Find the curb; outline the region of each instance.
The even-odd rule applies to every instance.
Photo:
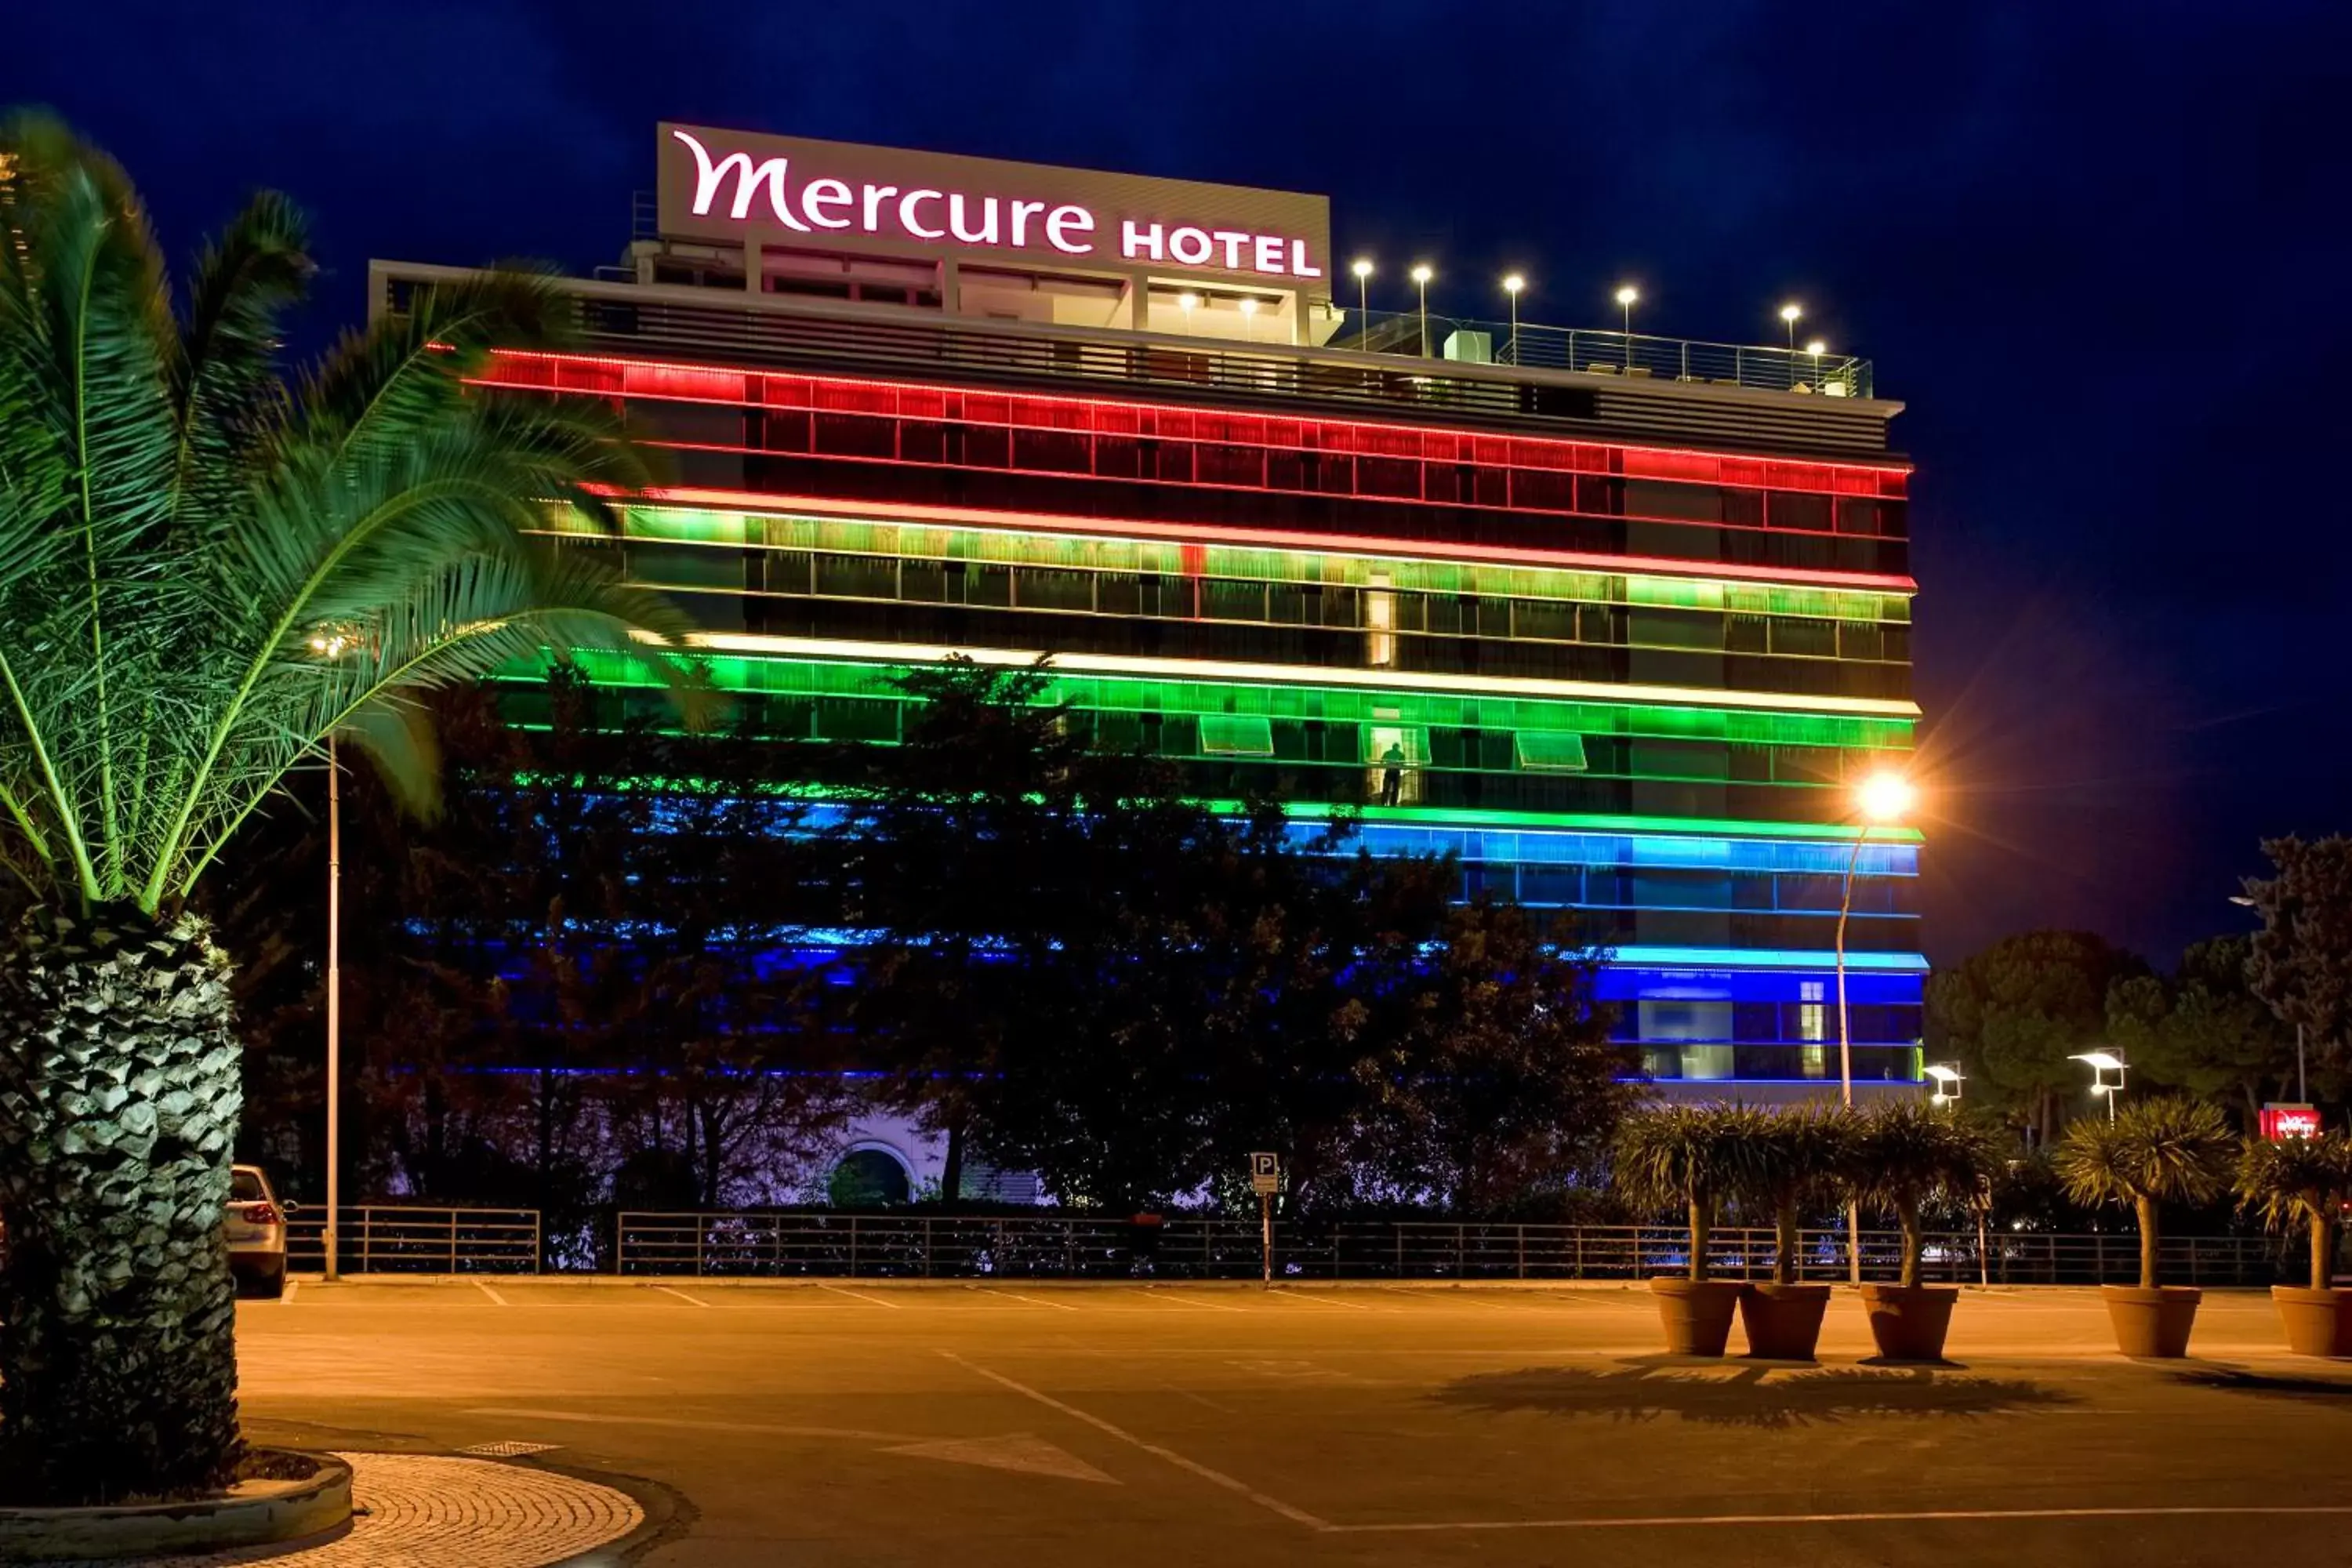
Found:
[[[318,1464],[318,1472],[303,1481],[241,1483],[247,1487],[277,1487],[257,1494],[201,1500],[123,1507],[58,1508],[0,1508],[0,1562],[86,1561],[205,1552],[291,1542],[333,1531],[352,1519],[352,1468],[346,1461],[327,1454],[302,1453]]]

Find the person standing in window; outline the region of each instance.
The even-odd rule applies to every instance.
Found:
[[[1392,741],[1381,757],[1382,772],[1380,804],[1384,806],[1394,806],[1399,805],[1406,757],[1400,742]]]

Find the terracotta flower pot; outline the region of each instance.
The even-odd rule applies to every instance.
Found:
[[[2339,1357],[2352,1356],[2352,1290],[2273,1286],[2271,1292],[2291,1351],[2296,1354]]]
[[[1648,1282],[1657,1303],[1669,1354],[1720,1357],[1725,1352],[1732,1319],[1744,1287],[1738,1280],[1693,1280],[1684,1277],[1654,1277]]]
[[[1827,1285],[1762,1282],[1748,1285],[1738,1297],[1740,1315],[1752,1358],[1812,1361],[1832,1288]]]
[[[2179,1358],[2186,1354],[2202,1290],[2192,1287],[2159,1287],[2153,1289],[2109,1285],[2101,1289],[2121,1354],[2137,1358]]]
[[[1941,1361],[1952,1310],[1959,1291],[1956,1288],[1864,1283],[1860,1290],[1874,1342],[1882,1358],[1901,1361]]]

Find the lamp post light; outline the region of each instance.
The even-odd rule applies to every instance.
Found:
[[[1632,310],[1640,298],[1638,289],[1630,283],[1619,286],[1612,298],[1621,308],[1624,347],[1624,364],[1629,371],[1632,366]]]
[[[1913,808],[1916,799],[1916,787],[1899,773],[1883,770],[1864,780],[1855,792],[1854,801],[1859,826],[1843,883],[1835,938],[1835,972],[1842,1104],[1850,1110],[1853,1103],[1850,1026],[1846,975],[1846,938],[1860,855],[1873,826],[1894,824]],[[1850,1280],[1858,1286],[1861,1281],[1858,1201],[1848,1201]]]
[[[323,1278],[330,1282],[339,1280],[340,1136],[340,769],[336,738],[331,731],[327,738],[329,806],[329,869],[325,1092],[326,1150],[325,1215],[322,1229]],[[310,637],[311,652],[330,662],[338,660],[355,645],[341,632],[321,632]]]
[[[1931,1103],[1938,1107],[1958,1102],[1963,1098],[1964,1076],[1955,1064],[1928,1064],[1923,1069],[1936,1086],[1931,1095]]]
[[[2105,1096],[2111,1121],[2116,1118],[2116,1100],[2125,1089],[2127,1063],[2121,1050],[2095,1049],[2088,1052],[2071,1054],[2068,1059],[2082,1061],[2091,1068],[2095,1076],[2091,1091],[2094,1096]],[[2108,1072],[2116,1075],[2113,1083],[2105,1081]]]
[[[1516,364],[1520,363],[1517,344],[1517,336],[1518,329],[1518,298],[1525,287],[1524,276],[1512,272],[1502,279],[1501,286],[1508,298],[1510,334],[1509,344],[1511,358],[1509,363]]]
[[[1819,339],[1809,340],[1805,346],[1805,353],[1811,356],[1812,363],[1812,385],[1817,391],[1822,385],[1822,358],[1827,350],[1825,341]]]
[[[1433,278],[1433,270],[1428,264],[1415,264],[1409,275],[1418,289],[1419,310],[1420,347],[1423,357],[1428,357],[1430,353],[1426,297],[1427,285]]]
[[[1802,307],[1797,302],[1792,301],[1782,304],[1778,314],[1786,326],[1789,351],[1793,355],[1796,346],[1794,334],[1797,321],[1801,319],[1803,312]]]
[[[1350,271],[1359,284],[1360,304],[1360,346],[1368,346],[1370,325],[1368,298],[1368,281],[1374,270],[1374,265],[1370,258],[1358,258],[1351,265]]]
[[[1254,320],[1260,307],[1260,301],[1254,297],[1244,296],[1238,301],[1238,307],[1244,321],[1245,330],[1245,340],[1254,342]]]
[[[1200,303],[1200,295],[1191,291],[1184,291],[1178,296],[1178,302],[1181,314],[1185,335],[1191,336],[1192,331],[1192,313]]]

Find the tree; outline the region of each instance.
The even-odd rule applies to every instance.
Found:
[[[1929,1047],[1958,1054],[1987,1103],[1999,1107],[2034,1143],[2046,1145],[2057,1133],[2062,1101],[2086,1083],[2083,1068],[2066,1058],[2100,1042],[2106,1024],[2105,1000],[2116,981],[2145,972],[2141,962],[2087,931],[2032,931],[2006,939],[1929,980],[1927,1008]]]
[[[1688,1278],[1697,1282],[1709,1278],[1708,1248],[1722,1201],[1757,1184],[1759,1147],[1754,1133],[1757,1112],[1735,1105],[1655,1105],[1633,1112],[1619,1125],[1612,1149],[1614,1180],[1631,1202],[1654,1209],[1678,1208],[1685,1214],[1688,1231]]]
[[[2236,1102],[2251,1131],[2263,1101],[2293,1091],[2294,1067],[2293,1033],[2249,984],[2250,942],[2243,936],[2225,936],[2193,944],[2184,952],[2174,976],[2132,975],[2115,982],[2106,1000],[2107,1039],[2126,1050],[2133,1069],[2155,1082],[2180,1088],[2200,1098],[2227,1097]]]
[[[1776,1231],[1774,1279],[1778,1284],[1796,1284],[1802,1254],[1801,1224],[1804,1211],[1828,1195],[1850,1163],[1858,1121],[1850,1109],[1811,1104],[1749,1112],[1743,1130],[1755,1147],[1745,1166],[1745,1183],[1735,1196],[1759,1205],[1773,1215]]]
[[[2337,1225],[2347,1205],[2352,1203],[2352,1138],[2342,1132],[2328,1132],[2315,1137],[2246,1141],[2237,1166],[2233,1184],[2242,1208],[2251,1211],[2270,1232],[2282,1235],[2300,1226],[2308,1234],[2310,1289],[2324,1290],[2331,1288]]]
[[[2070,1199],[2086,1205],[2113,1203],[2134,1208],[2140,1233],[2140,1288],[2153,1290],[2158,1283],[2161,1204],[2210,1202],[2224,1191],[2238,1142],[2215,1106],[2177,1096],[2135,1098],[2112,1118],[2088,1118],[2072,1125],[2057,1151],[2054,1163]]]
[[[2273,878],[2243,879],[2243,890],[2264,923],[2252,939],[2247,973],[2252,988],[2288,1024],[2305,1028],[2315,1063],[2338,1079],[2352,1075],[2352,838],[2341,835],[2309,842],[2292,837],[2264,841],[2262,847],[2275,869]]]
[[[0,128],[0,858],[28,910],[0,942],[0,1203],[11,1240],[0,1289],[0,1468],[57,1502],[202,1489],[226,1481],[238,1458],[231,1290],[219,1229],[240,1094],[228,965],[184,903],[226,843],[329,734],[345,737],[416,804],[430,795],[430,747],[407,694],[575,643],[630,651],[629,629],[676,624],[655,602],[622,590],[582,551],[557,556],[526,535],[555,503],[605,521],[601,487],[639,478],[604,421],[560,405],[467,396],[463,384],[494,342],[527,341],[548,324],[544,288],[515,278],[425,294],[289,386],[276,360],[280,319],[310,276],[303,220],[281,196],[258,195],[205,252],[177,307],[136,195],[119,168],[52,121],[22,116]]]
[[[2000,1163],[1991,1140],[1979,1124],[1916,1100],[1884,1103],[1861,1118],[1850,1146],[1846,1178],[1858,1202],[1894,1211],[1903,1237],[1899,1283],[1905,1289],[1916,1288],[1925,1238],[1922,1213],[1936,1202],[1964,1204],[1975,1201],[1980,1184]]]

